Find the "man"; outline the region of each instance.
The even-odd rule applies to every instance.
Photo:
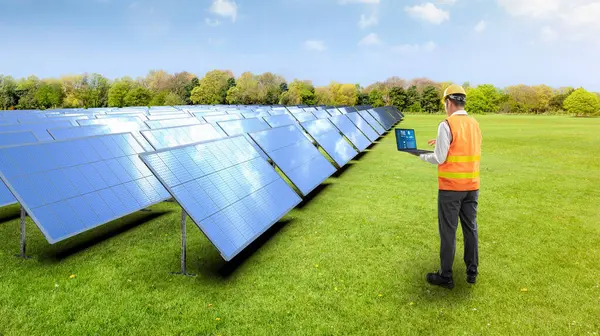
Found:
[[[441,268],[437,273],[428,273],[426,279],[430,284],[452,289],[454,285],[452,270],[456,244],[456,233],[459,217],[461,223],[464,239],[464,260],[467,270],[467,283],[475,284],[478,271],[478,249],[477,212],[480,183],[479,172],[482,138],[480,129],[477,121],[468,115],[464,109],[466,102],[466,92],[461,86],[451,85],[444,91],[443,100],[448,117],[439,125],[437,139],[429,142],[430,146],[435,144],[435,149],[433,153],[419,155],[423,161],[438,165],[438,182],[439,186],[438,203],[438,221],[441,244],[440,249]]]

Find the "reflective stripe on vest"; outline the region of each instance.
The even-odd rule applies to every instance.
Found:
[[[469,191],[478,190],[480,186],[481,133],[477,121],[471,117],[466,115],[454,115],[446,119],[452,134],[452,140],[446,161],[442,164],[438,166],[438,181],[440,190],[455,191]]]

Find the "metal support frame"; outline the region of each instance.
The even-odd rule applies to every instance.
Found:
[[[181,271],[178,273],[173,273],[176,274],[187,276],[196,276],[195,274],[191,274],[187,273],[186,268],[186,244],[187,228],[186,224],[188,215],[184,209],[182,207],[181,228],[182,239],[181,244]]]
[[[27,214],[26,210],[22,207],[21,206],[20,215],[20,252],[21,253],[16,256],[25,259],[29,259],[29,258],[26,254],[26,220]]]

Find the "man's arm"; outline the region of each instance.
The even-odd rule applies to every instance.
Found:
[[[426,162],[437,165],[443,164],[446,160],[451,140],[451,133],[449,127],[446,122],[441,122],[438,128],[438,133],[434,153],[426,154],[421,154],[420,159]]]

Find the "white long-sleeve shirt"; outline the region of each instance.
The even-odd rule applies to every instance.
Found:
[[[449,150],[450,144],[452,141],[452,136],[451,131],[447,123],[445,122],[441,122],[438,128],[438,133],[434,153],[426,154],[421,154],[420,159],[426,162],[437,165],[443,164],[446,161]],[[467,115],[467,112],[463,110],[460,110],[453,113],[452,115]]]

